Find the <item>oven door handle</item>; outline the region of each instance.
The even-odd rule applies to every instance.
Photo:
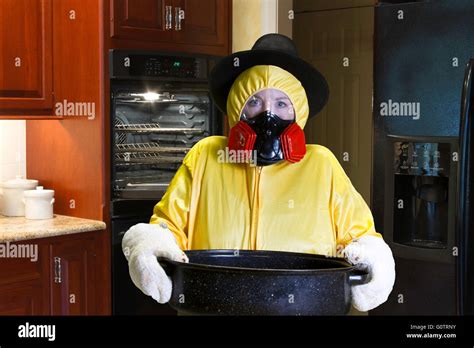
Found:
[[[169,184],[159,183],[153,183],[135,184],[129,183],[128,182],[127,187],[165,187],[169,186]]]

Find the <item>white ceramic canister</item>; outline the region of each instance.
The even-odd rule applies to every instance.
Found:
[[[24,191],[25,217],[27,219],[49,219],[53,218],[54,191],[55,190],[46,190],[39,186],[34,190],[30,190]]]
[[[2,214],[6,216],[24,216],[25,214],[23,199],[23,195],[24,191],[29,190],[35,189],[38,184],[38,180],[32,180],[24,179],[20,176],[17,176],[16,179],[9,180],[1,184],[3,205]]]

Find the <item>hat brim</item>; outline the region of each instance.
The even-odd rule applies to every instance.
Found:
[[[285,53],[273,50],[259,50],[240,51],[221,59],[210,72],[209,81],[210,92],[213,99],[219,109],[224,113],[226,113],[227,98],[233,83],[238,76],[244,71],[256,65],[272,65],[277,66],[287,71],[296,77],[301,83],[306,93],[309,106],[309,117],[313,117],[321,111],[327,103],[329,95],[329,88],[326,80],[318,70],[302,59]],[[238,66],[236,66],[236,58],[238,58]]]

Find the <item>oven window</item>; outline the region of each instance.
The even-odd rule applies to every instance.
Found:
[[[113,151],[112,155],[113,173],[113,191],[115,198],[133,199],[160,198],[167,188],[176,171],[181,164],[186,154],[194,144],[203,138],[211,134],[211,121],[212,113],[209,93],[204,89],[194,88],[175,90],[160,88],[153,90],[119,91],[114,93],[112,114],[113,124]]]

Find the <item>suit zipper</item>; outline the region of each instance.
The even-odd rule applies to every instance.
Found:
[[[262,170],[262,166],[258,166],[256,169],[256,175],[255,179],[253,196],[252,213],[251,223],[250,240],[250,250],[256,250],[257,245],[257,227],[258,221],[259,199],[259,193],[260,179]]]

